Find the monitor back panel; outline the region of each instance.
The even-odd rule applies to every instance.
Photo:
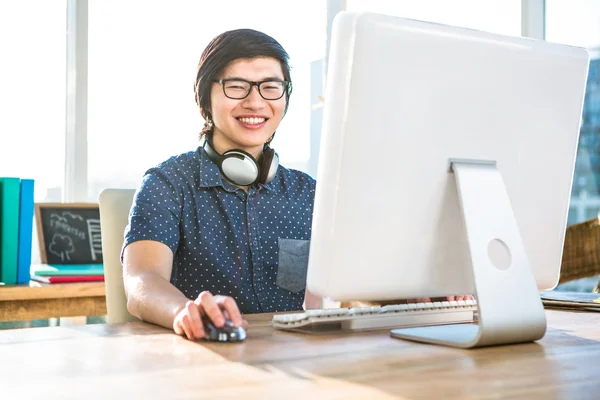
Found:
[[[329,64],[308,275],[308,288],[317,294],[338,299],[386,299],[455,293],[472,293],[473,288],[467,244],[453,175],[448,170],[449,159],[479,159],[496,161],[507,190],[539,289],[553,288],[558,280],[588,67],[588,54],[584,49],[375,14],[345,13],[335,19]]]

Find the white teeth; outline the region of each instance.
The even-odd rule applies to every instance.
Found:
[[[246,124],[250,124],[253,125],[263,123],[265,120],[265,118],[253,117],[249,118],[243,117],[242,118],[238,118],[240,121]]]

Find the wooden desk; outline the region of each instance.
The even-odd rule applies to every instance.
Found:
[[[31,281],[28,285],[18,285],[0,286],[0,321],[13,321],[32,320],[63,317],[92,316],[99,316],[106,315],[105,288],[104,282],[94,282],[55,284],[47,285]]]
[[[542,340],[535,343],[466,350],[414,343],[390,338],[387,330],[372,332],[314,336],[306,334],[275,331],[269,325],[271,314],[247,316],[250,323],[247,340],[238,344],[192,342],[156,326],[139,322],[135,323],[40,328],[0,331],[0,391],[2,398],[112,398],[169,399],[227,398],[288,399],[354,398],[365,399],[387,398],[480,399],[484,398],[569,399],[598,399],[600,395],[600,313],[576,313],[564,311],[547,311],[549,330]]]

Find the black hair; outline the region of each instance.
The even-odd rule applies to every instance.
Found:
[[[289,82],[285,95],[286,97],[285,114],[289,104],[289,99],[292,89],[289,56],[283,47],[272,37],[262,32],[250,29],[239,29],[224,32],[213,39],[204,50],[199,60],[194,88],[196,102],[200,108],[200,112],[205,121],[204,127],[200,133],[200,137],[207,133],[211,133],[213,129],[211,110],[211,88],[214,80],[221,71],[234,60],[245,58],[270,57],[277,59],[281,66],[285,81]]]

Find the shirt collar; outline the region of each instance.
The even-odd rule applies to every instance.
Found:
[[[212,187],[219,186],[224,187],[223,182],[219,168],[208,156],[204,149],[202,145],[198,149],[200,160],[200,187]]]

